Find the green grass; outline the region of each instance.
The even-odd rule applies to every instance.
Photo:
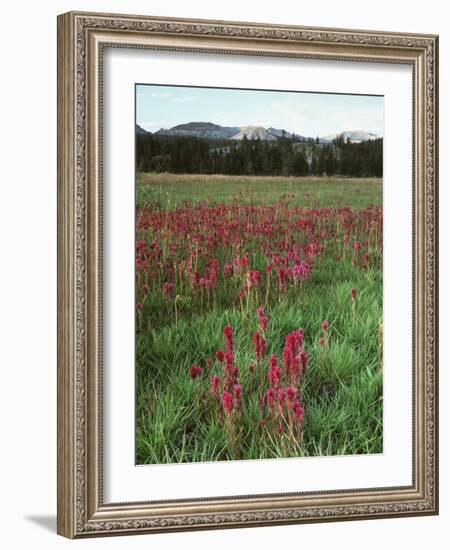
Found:
[[[290,195],[289,200],[290,204],[307,207],[348,205],[354,208],[363,208],[371,204],[380,204],[382,195],[382,179],[373,178],[299,177],[267,177],[211,175],[186,175],[139,173],[137,179],[136,204],[141,207],[158,201],[168,207],[173,207],[185,201],[200,200],[213,200],[217,202],[266,204],[274,202],[286,195]]]
[[[251,302],[248,308],[230,301],[230,286],[219,286],[214,299],[200,304],[199,298],[184,291],[175,320],[173,300],[165,299],[160,292],[150,292],[136,333],[136,463],[142,464],[329,455],[379,453],[383,451],[382,402],[383,386],[379,339],[379,328],[382,317],[382,269],[378,266],[364,270],[348,261],[338,261],[330,254],[318,260],[310,278],[294,288],[289,288],[282,299],[270,298],[266,311],[270,319],[267,336],[268,354],[275,353],[280,357],[286,335],[301,325],[305,330],[305,345],[309,358],[303,398],[306,410],[301,439],[293,443],[272,436],[261,428],[258,402],[260,373],[251,373],[247,367],[253,358],[252,334],[256,327],[255,312],[259,303]],[[188,201],[207,200],[211,203],[230,202],[235,203],[272,204],[288,193],[288,204],[307,207],[347,205],[355,209],[381,203],[381,180],[366,180],[303,178],[271,178],[208,176],[187,176],[138,174],[137,206],[170,210]],[[194,382],[187,376],[191,364],[205,365],[205,359],[224,347],[222,330],[228,323],[234,327],[236,363],[240,366],[240,380],[246,396],[236,445],[232,448],[225,428],[208,399],[202,400],[202,392],[207,396],[209,389],[209,373]],[[319,345],[323,319],[329,320],[328,343],[324,346]],[[352,288],[358,289],[355,313],[352,312],[350,293]],[[215,361],[211,371],[220,374],[219,365]]]

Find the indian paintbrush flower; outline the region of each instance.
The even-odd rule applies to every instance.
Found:
[[[198,376],[202,374],[203,370],[200,366],[193,364],[189,369],[189,375],[193,380],[197,378]]]
[[[219,391],[220,384],[220,380],[219,376],[215,375],[214,374],[211,378],[210,385],[210,392],[213,397],[217,399]]]
[[[163,288],[163,292],[168,296],[172,294],[173,290],[173,283],[169,282],[165,282]]]
[[[225,345],[226,352],[233,354],[233,329],[231,325],[226,325],[223,331],[225,337],[225,341],[226,347]]]
[[[225,390],[222,392],[221,399],[222,405],[226,414],[228,415],[232,413],[233,408],[233,404],[234,400],[233,396],[229,391]]]
[[[302,369],[302,376],[304,377],[306,373],[306,371],[308,360],[308,353],[304,351],[301,351],[300,354],[300,361]]]

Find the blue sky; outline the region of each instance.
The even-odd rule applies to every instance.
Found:
[[[382,136],[384,124],[383,97],[354,95],[295,92],[264,91],[149,85],[136,85],[136,121],[141,127],[153,132],[162,128],[170,128],[181,123],[205,121],[227,126],[260,125],[266,127],[274,127],[310,137],[321,136],[338,133],[348,130],[364,130]]]

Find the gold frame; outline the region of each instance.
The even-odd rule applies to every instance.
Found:
[[[437,164],[438,144],[437,125],[438,103],[438,36],[430,35],[301,27],[262,24],[71,12],[58,16],[58,528],[58,533],[69,538],[211,528],[221,528],[434,514],[438,514],[438,444],[437,323],[438,183]],[[414,399],[413,438],[413,482],[412,486],[322,492],[157,502],[104,504],[102,500],[102,393],[101,362],[102,356],[101,137],[102,50],[105,46],[239,54],[317,58],[410,64],[413,68],[413,257],[414,261],[413,288],[413,395]]]

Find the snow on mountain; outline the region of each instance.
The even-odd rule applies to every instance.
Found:
[[[346,142],[348,138],[352,143],[358,143],[379,138],[379,136],[373,133],[368,132],[360,130],[354,131],[345,131],[339,134],[338,133],[329,135],[322,138],[321,139],[323,142],[328,143],[330,142],[338,136],[341,135]]]
[[[270,132],[262,126],[247,126],[241,128],[236,134],[231,137],[231,139],[236,140],[243,140],[244,136],[248,139],[258,139],[268,141],[274,141],[278,139],[278,137]]]
[[[266,128],[260,125],[252,125],[240,127],[233,127],[223,126],[209,122],[190,122],[175,126],[169,129],[162,128],[154,134],[156,135],[177,136],[188,136],[197,137],[205,139],[231,140],[241,140],[245,137],[250,140],[255,139],[259,139],[263,141],[275,141],[281,138],[297,139],[304,140],[316,139],[272,127]],[[330,143],[340,134],[346,142],[349,139],[352,143],[357,143],[380,138],[376,134],[361,130],[353,130],[340,133],[332,134],[319,138],[319,143],[324,144]],[[143,134],[147,132],[137,125],[136,130],[138,134]]]

